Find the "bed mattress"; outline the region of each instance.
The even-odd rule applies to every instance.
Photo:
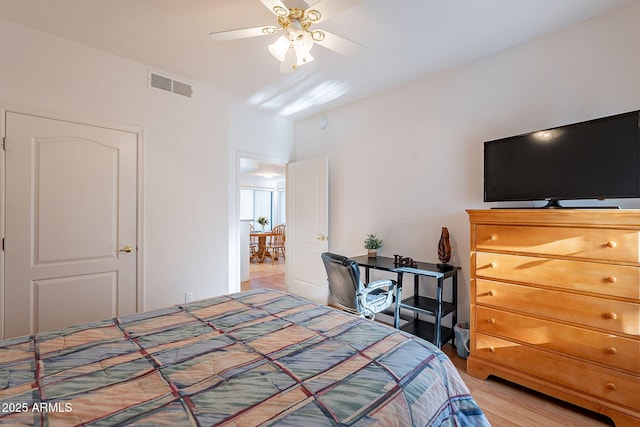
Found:
[[[270,290],[254,290],[29,336],[0,341],[0,424],[68,426],[85,425],[151,425],[195,426],[222,425],[247,426],[270,425],[295,426],[417,426],[434,425],[481,426],[489,424],[447,356],[430,343],[398,330],[317,304],[298,296]]]

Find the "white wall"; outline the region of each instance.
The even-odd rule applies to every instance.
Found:
[[[385,242],[380,254],[388,256],[398,253],[416,259],[437,262],[437,243],[442,225],[449,228],[453,249],[453,263],[463,267],[459,288],[459,318],[468,319],[469,295],[469,225],[465,209],[496,206],[483,203],[483,141],[632,110],[640,109],[640,6],[636,3],[624,9],[466,65],[435,75],[327,113],[329,123],[326,129],[319,129],[319,116],[296,123],[296,159],[300,160],[324,154],[330,155],[330,250],[348,255],[365,254],[362,243],[367,233],[377,233]],[[640,208],[640,199],[618,201],[623,207]]]
[[[147,88],[147,66],[17,25],[0,19],[0,56],[4,59],[0,72],[0,107],[16,106],[105,122],[130,124],[144,129],[144,266],[144,309],[150,309],[182,302],[186,291],[191,291],[196,299],[226,293],[229,287],[229,268],[237,262],[229,253],[229,180],[235,173],[235,163],[228,160],[235,155],[235,146],[241,146],[245,136],[229,129],[230,124],[242,122],[236,117],[229,118],[230,102],[227,92],[193,81],[194,94],[191,99]],[[251,116],[242,121],[243,128],[252,127]],[[234,137],[234,147],[229,147],[230,135]]]
[[[229,226],[228,231],[229,251],[229,283],[228,292],[235,292],[240,290],[241,268],[240,254],[239,211],[239,178],[235,170],[239,165],[240,157],[255,159],[276,164],[285,164],[293,158],[294,146],[294,124],[287,120],[245,107],[239,100],[233,100],[230,110],[229,127],[229,146],[228,161],[234,171],[228,175],[228,189],[229,197],[228,210]]]

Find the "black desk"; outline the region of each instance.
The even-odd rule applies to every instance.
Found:
[[[394,264],[394,258],[377,256],[371,258],[366,255],[352,258],[365,270],[365,283],[370,282],[370,269],[375,269],[387,271],[397,274],[397,283],[394,313],[394,327],[399,328],[429,341],[440,347],[454,337],[453,325],[457,323],[457,274],[461,267],[451,266],[447,268],[440,268],[437,264],[418,262],[416,268],[406,267],[399,267]],[[437,282],[436,294],[434,298],[419,295],[419,276],[426,276],[436,278]],[[403,274],[414,274],[414,294],[410,297],[402,299]],[[452,288],[452,301],[443,301],[443,292],[444,282],[446,278],[451,278]],[[442,327],[442,318],[450,314],[452,315],[452,328]],[[433,323],[419,319],[418,314],[423,314],[434,317]],[[413,311],[413,316],[402,315],[401,309]],[[400,327],[400,319],[408,321]]]

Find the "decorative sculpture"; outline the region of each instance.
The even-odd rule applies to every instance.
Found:
[[[447,227],[442,227],[441,236],[438,245],[438,257],[441,264],[438,264],[439,267],[447,267],[449,262],[451,258],[451,247],[449,239],[449,233]]]
[[[397,267],[404,267],[417,268],[417,263],[412,258],[408,257],[404,257],[400,255],[394,255],[394,266]]]

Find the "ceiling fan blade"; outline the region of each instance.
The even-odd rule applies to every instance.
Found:
[[[288,8],[282,1],[278,0],[260,0],[271,12],[278,16],[288,16],[289,12]]]
[[[214,40],[219,41],[223,41],[239,39],[273,34],[279,30],[275,27],[271,26],[260,26],[262,27],[257,27],[233,30],[228,31],[216,32],[210,33],[210,37]]]
[[[315,41],[315,43],[348,57],[353,57],[366,48],[362,45],[342,37],[326,31],[320,30],[324,35],[324,39],[322,40]]]
[[[309,9],[317,10],[321,13],[321,17],[320,21],[323,21],[348,9],[358,4],[363,2],[365,0],[319,0],[311,5]]]

